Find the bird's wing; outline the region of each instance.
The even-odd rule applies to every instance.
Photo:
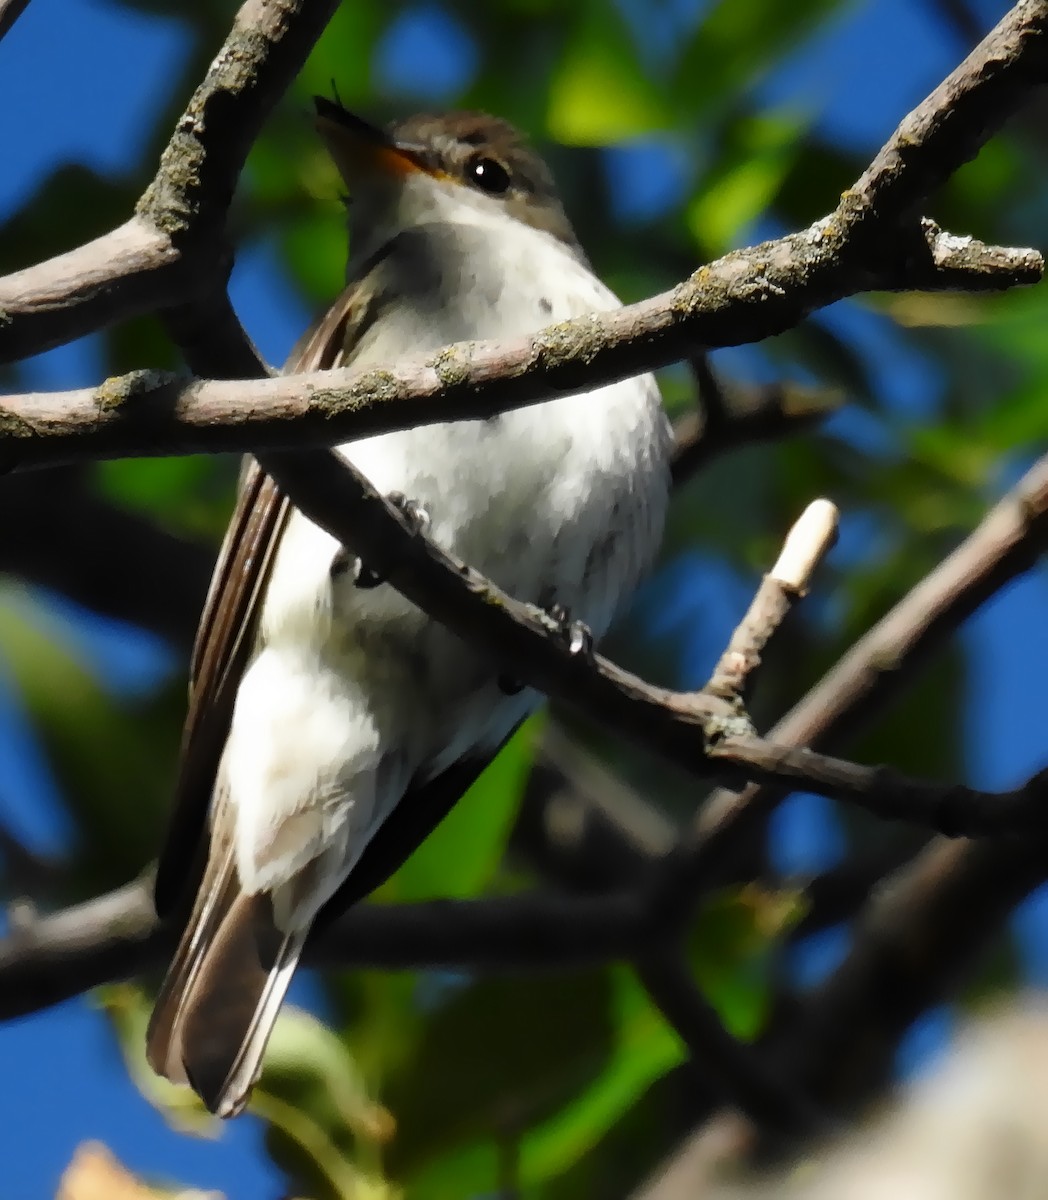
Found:
[[[254,647],[265,585],[291,504],[286,495],[250,456],[242,471],[235,510],[223,542],[196,638],[191,661],[189,705],[183,732],[180,775],[166,841],[158,867],[155,888],[156,910],[161,919],[188,912],[207,863],[209,806],[232,716],[237,689]],[[435,777],[416,780],[370,840],[345,883],[319,915],[321,924],[375,889],[403,864],[498,753],[504,743],[490,749],[480,748]],[[351,283],[329,311],[305,334],[291,354],[284,371],[294,373],[346,365],[353,359],[343,347],[356,342],[375,316],[377,296],[362,295],[360,287]]]
[[[173,809],[155,883],[155,904],[158,915],[165,919],[191,898],[205,867],[207,813],[231,720],[236,693],[254,646],[265,586],[290,507],[288,498],[252,457],[245,457],[235,508],[222,544],[197,633],[191,659],[188,710],[183,730],[180,770]],[[342,353],[346,327],[357,310],[354,288],[349,286],[332,308],[306,333],[292,352],[284,371],[291,373],[330,368]]]

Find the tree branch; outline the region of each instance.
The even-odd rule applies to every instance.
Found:
[[[676,444],[671,466],[673,484],[677,488],[700,471],[712,459],[745,445],[773,441],[807,432],[844,403],[843,392],[824,388],[814,388],[785,382],[746,388],[734,383],[720,383],[723,400],[722,409],[714,423],[709,422],[706,408],[678,419],[674,427]]]
[[[141,313],[204,296],[225,282],[232,259],[223,239],[226,212],[247,153],[273,105],[294,78],[337,5],[337,0],[247,0],[238,11],[232,30],[180,120],[153,179],[128,223],[88,244],[0,280],[0,363],[19,360]],[[0,418],[0,433],[9,434],[19,426]]]
[[[1015,790],[995,793],[975,790],[960,784],[937,784],[913,779],[887,766],[868,767],[818,753],[807,748],[789,746],[755,737],[728,737],[709,746],[709,758],[729,762],[753,781],[786,790],[809,791],[863,808],[884,819],[896,819],[928,827],[952,837],[1000,835],[1048,830],[1048,770],[1041,771]]]
[[[815,1096],[838,1111],[852,1108],[884,1081],[897,1042],[918,1015],[947,996],[971,972],[1013,908],[1048,876],[1048,844],[1042,837],[974,842],[937,840],[876,889],[857,922],[847,958],[806,1001],[797,1024],[785,1031],[776,1059],[791,1077],[803,1080]]]
[[[730,1098],[759,1126],[793,1137],[812,1137],[830,1130],[829,1122],[783,1072],[776,1071],[754,1054],[740,1055],[740,1045],[723,1027],[718,1016],[696,986],[684,962],[677,956],[654,955],[637,962],[638,975],[653,1001],[721,1093]]]
[[[806,595],[811,576],[836,539],[839,510],[828,500],[818,500],[811,503],[790,531],[778,560],[763,580],[745,616],[733,634],[726,649],[718,661],[704,691],[742,706],[749,677],[760,665],[762,651],[783,622],[797,600]]]
[[[311,938],[305,960],[314,966],[486,970],[550,969],[627,958],[650,941],[639,905],[633,897],[566,898],[534,891],[517,896],[461,901],[444,900],[402,905],[365,904],[357,905]],[[128,978],[161,965],[174,947],[175,934],[158,923],[153,908],[150,880],[138,880],[119,889],[54,914],[23,920],[18,929],[0,940],[0,1019],[9,1019],[60,1002],[102,983]]]
[[[611,312],[589,315],[511,340],[458,343],[424,359],[368,370],[350,368],[256,380],[179,381],[162,372],[138,371],[95,387],[56,394],[24,394],[0,399],[0,460],[10,469],[109,457],[322,446],[430,423],[472,419],[580,392],[676,361],[698,344],[711,347],[758,341],[787,329],[811,311],[865,290],[1007,287],[1040,280],[1044,262],[1035,250],[982,249],[979,243],[952,238],[954,265],[939,267],[928,244],[923,255],[892,257],[900,239],[895,230],[866,263],[855,261],[832,216],[799,233],[730,254],[706,266],[671,291]]]
[[[900,127],[832,215],[796,234],[728,255],[698,271],[669,293],[614,312],[577,319],[511,342],[458,345],[407,369],[334,373],[245,384],[193,383],[185,386],[148,372],[59,397],[17,396],[0,409],[0,458],[9,466],[39,465],[83,457],[324,444],[417,424],[473,417],[584,390],[685,357],[695,349],[754,341],[784,330],[814,309],[865,289],[1005,287],[1040,279],[1044,264],[1035,250],[1012,250],[946,234],[930,221],[919,222],[911,210],[970,156],[1048,75],[1048,0],[1023,0]],[[184,259],[188,247],[201,246],[214,259],[213,237],[253,133],[328,15],[334,0],[250,0],[182,120],[137,213],[151,224],[126,226]],[[56,292],[56,260],[0,282],[0,311],[11,310],[0,324],[0,362],[54,344],[53,330],[37,345],[30,317],[75,321],[68,338],[123,315],[116,301],[104,310],[90,298],[109,294],[94,262],[94,285],[86,296],[77,290],[67,307]],[[213,262],[208,272],[192,271],[197,291],[216,286]],[[266,36],[246,37],[255,24]],[[57,275],[68,279],[69,263]]]
[[[29,0],[0,0],[0,40],[6,35],[19,17],[28,6]]]
[[[896,695],[913,673],[986,600],[1035,563],[1048,543],[1048,458],[1041,458],[987,515],[973,533],[872,628],[770,732],[769,739],[781,745],[816,747],[851,737],[870,716]],[[662,920],[687,923],[700,897],[730,876],[735,858],[784,793],[774,788],[750,786],[740,791],[716,791],[697,814],[690,832],[669,855],[653,867],[652,887],[661,897]]]

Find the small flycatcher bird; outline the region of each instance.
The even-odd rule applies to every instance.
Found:
[[[193,1087],[212,1111],[228,1117],[241,1111],[258,1076],[267,1040],[311,926],[367,894],[403,862],[479,774],[541,697],[500,679],[499,666],[433,621],[303,516],[250,458],[197,633],[175,811],[155,885],[158,914],[173,921],[196,898],[149,1024],[148,1057],[156,1072]],[[545,165],[509,124],[480,113],[416,115],[384,131],[318,97],[317,125],[350,193],[350,254],[345,292],[291,354],[289,373],[345,366],[378,367],[458,341],[512,337],[620,303],[589,268]],[[487,418],[424,426],[347,443],[338,450],[446,548],[520,599],[569,613],[600,636],[658,549],[668,495],[670,431],[651,375]]]

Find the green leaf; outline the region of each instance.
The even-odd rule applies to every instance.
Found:
[[[268,1123],[267,1144],[273,1156],[295,1182],[320,1200],[358,1200],[362,1197],[387,1198],[398,1194],[382,1175],[380,1147],[393,1135],[393,1117],[371,1097],[363,1076],[345,1042],[309,1013],[286,1006],[277,1022],[267,1050],[263,1074],[250,1100],[250,1110]]]
[[[97,463],[93,468],[93,480],[98,491],[104,496],[125,508],[157,519],[167,527],[192,535],[219,538],[228,519],[235,477],[231,464],[214,456],[199,455],[183,457],[114,460]]]
[[[550,82],[546,124],[552,136],[563,143],[581,146],[602,146],[668,127],[671,120],[660,92],[646,76],[638,60],[636,42],[614,6],[591,1],[583,5],[563,55]]]
[[[385,1101],[397,1119],[398,1133],[390,1148],[391,1170],[410,1183],[409,1192],[430,1195],[424,1180],[426,1165],[452,1150],[478,1140],[497,1144],[518,1138],[528,1128],[553,1115],[602,1072],[615,1041],[614,991],[609,973],[592,971],[549,977],[488,978],[473,983],[456,992],[428,1016],[417,1049],[385,1093]]]
[[[9,583],[0,585],[0,658],[41,741],[65,803],[79,824],[78,883],[85,891],[109,888],[137,874],[159,847],[177,751],[179,714],[184,706],[181,687],[164,689],[152,698],[124,704],[111,697],[63,641],[61,620],[49,612],[24,589]]]
[[[613,984],[614,1043],[600,1075],[568,1105],[526,1135],[521,1147],[520,1180],[524,1186],[532,1186],[559,1175],[584,1155],[614,1123],[622,1117],[655,1079],[684,1057],[678,1039],[651,1002],[631,968],[618,966],[611,969]]]
[[[800,919],[804,910],[801,895],[790,892],[770,892],[753,883],[743,888],[720,892],[705,905],[691,936],[691,959],[701,991],[718,1012],[726,1028],[736,1037],[749,1041],[758,1034],[767,1017],[771,998],[772,951],[776,941],[786,929]]]
[[[534,759],[534,749],[545,715],[539,715],[527,721],[445,819],[392,878],[377,893],[379,900],[404,902],[424,899],[466,897],[478,894],[495,878],[504,856],[505,848]]]
[[[698,25],[672,73],[668,87],[675,108],[690,113],[692,121],[702,110],[723,104],[743,93],[760,73],[767,70],[814,28],[825,17],[839,8],[836,0],[747,0],[717,0]]]
[[[733,125],[726,161],[721,161],[715,171],[705,175],[685,215],[688,225],[699,244],[705,249],[720,253],[728,249],[742,230],[768,208],[797,156],[799,143],[805,122],[796,116],[781,113],[744,118]]]
[[[93,1003],[105,1013],[109,1019],[131,1080],[142,1095],[164,1118],[170,1127],[180,1133],[201,1138],[216,1139],[222,1135],[223,1123],[206,1109],[194,1092],[188,1088],[177,1086],[154,1072],[146,1059],[146,1034],[154,1000],[137,984],[119,983],[97,988],[92,994]]]

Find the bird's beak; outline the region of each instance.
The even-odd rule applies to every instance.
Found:
[[[418,171],[435,177],[441,173],[424,157],[424,148],[397,142],[386,132],[324,97],[316,96],[314,100],[316,111],[316,125],[349,191],[370,186],[400,182]]]

